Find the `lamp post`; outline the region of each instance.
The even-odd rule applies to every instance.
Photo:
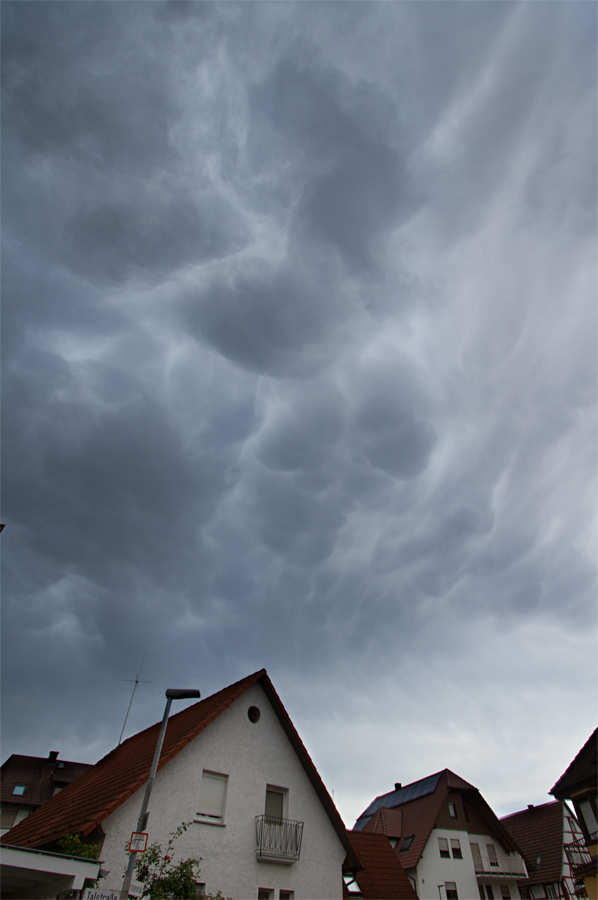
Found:
[[[200,690],[192,689],[167,689],[165,695],[167,699],[160,731],[140,812],[137,824],[137,832],[144,832],[149,814],[148,809],[149,801],[160,757],[170,709],[173,699],[200,699]],[[127,868],[119,900],[128,900],[130,887],[135,863],[135,853],[130,851]]]

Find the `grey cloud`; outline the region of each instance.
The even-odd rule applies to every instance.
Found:
[[[247,229],[238,213],[222,198],[213,191],[204,191],[196,200],[187,192],[170,191],[161,197],[154,192],[144,192],[127,203],[117,199],[110,206],[99,202],[90,209],[76,213],[66,223],[63,259],[72,271],[105,281],[122,281],[137,274],[170,271],[183,265],[220,257],[239,250],[248,241]]]
[[[312,381],[308,384],[310,397],[303,398],[303,402],[296,402],[289,405],[260,435],[260,444],[257,455],[263,464],[274,470],[291,471],[299,469],[310,471],[317,469],[328,459],[333,448],[342,438],[344,431],[344,421],[343,408],[347,403],[338,391],[326,390],[322,385]]]
[[[321,272],[308,273],[287,265],[275,267],[258,258],[241,263],[238,270],[224,273],[187,300],[188,320],[193,333],[203,338],[227,358],[249,369],[277,376],[310,374],[327,364],[322,345],[334,323],[336,300],[325,272],[321,280],[316,279]]]
[[[49,1],[38,11],[16,4],[8,4],[3,9],[3,121],[26,150],[37,154],[56,153],[100,166],[118,166],[132,173],[172,157],[168,131],[173,122],[174,109],[168,90],[168,80],[157,56],[139,45],[142,33],[157,43],[158,35],[152,33],[151,20],[136,3],[118,11],[103,3],[67,4]],[[168,32],[162,31],[162,39],[168,41]]]
[[[428,459],[437,441],[436,433],[431,423],[421,420],[412,420],[405,423],[382,436],[368,442],[364,448],[364,452],[369,461],[375,466],[384,470],[394,477],[402,479],[408,479],[416,477],[424,471],[428,463]]]

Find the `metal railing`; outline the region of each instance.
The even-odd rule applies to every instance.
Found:
[[[575,872],[582,871],[588,871],[597,867],[597,853],[598,833],[593,833],[588,841],[584,838],[579,839],[571,843],[565,845],[565,851],[570,865]]]
[[[295,821],[263,815],[255,817],[256,831],[256,854],[258,859],[265,860],[271,860],[279,862],[294,862],[299,860],[304,823],[299,821]]]
[[[519,857],[504,857],[498,856],[494,858],[486,856],[482,856],[474,860],[476,876],[483,875],[484,877],[491,876],[526,878],[527,874],[523,860]]]

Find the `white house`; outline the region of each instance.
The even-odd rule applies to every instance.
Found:
[[[356,822],[355,830],[386,834],[421,900],[517,900],[520,896],[516,882],[527,877],[525,861],[513,839],[475,788],[448,769],[404,787],[398,782],[394,790],[375,799]]]
[[[176,857],[201,856],[200,884],[210,893],[218,891],[237,900],[273,900],[343,898],[342,864],[358,869],[361,865],[336,808],[264,669],[170,717],[149,807],[148,842],[160,841],[164,847],[170,835],[183,821],[192,823],[176,845]],[[51,849],[64,832],[77,833],[87,842],[102,841],[101,864],[110,874],[100,883],[104,890],[120,890],[127,858],[124,848],[136,825],[159,729],[159,723],[125,741],[64,790],[4,836],[5,844]]]

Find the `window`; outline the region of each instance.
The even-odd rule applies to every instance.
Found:
[[[274,900],[274,891],[271,889],[258,888],[258,900]]]
[[[457,818],[457,812],[456,805],[453,801],[448,803],[449,814],[451,818]]]
[[[206,884],[204,883],[196,882],[196,896],[197,898],[201,898],[205,896],[205,894]]]
[[[405,837],[401,846],[399,852],[403,852],[409,850],[414,839],[414,835],[412,834]]]
[[[483,884],[478,886],[479,890],[480,900],[485,900],[485,896]]]
[[[16,784],[13,789],[12,794],[16,796],[23,796],[24,793],[26,788],[26,785],[22,784]]]
[[[492,886],[490,885],[486,885],[486,892],[488,900],[494,900]]]
[[[557,894],[555,888],[553,884],[546,884],[544,886],[546,897],[550,900],[557,900]]]
[[[440,855],[443,858],[450,858],[450,855],[448,847],[448,843],[447,839],[443,838],[438,838],[438,840]]]
[[[457,890],[456,883],[449,882],[445,882],[445,886],[446,896],[447,900],[458,900],[458,895]]]
[[[252,724],[257,724],[261,718],[261,714],[259,709],[255,706],[251,706],[248,710],[248,718]]]
[[[478,844],[470,841],[470,847],[472,854],[475,870],[477,874],[484,871],[480,850]]]
[[[228,776],[204,770],[202,774],[197,815],[201,820],[215,824],[223,824],[228,778]]]
[[[283,819],[285,816],[286,797],[287,791],[283,789],[267,786],[265,802],[265,815],[270,818],[279,819]]]
[[[496,851],[494,845],[488,844],[487,846],[486,844],[490,866],[494,867],[498,867],[498,861]]]
[[[510,900],[510,893],[509,886],[507,885],[501,885],[500,887],[502,900]]]
[[[530,893],[528,888],[526,887],[522,887],[518,890],[520,890],[520,895],[522,899],[523,900],[530,900]]]
[[[0,828],[11,828],[14,824],[17,815],[18,809],[3,809],[0,816]]]
[[[294,892],[292,891],[284,890],[280,890],[279,895],[279,900],[293,900],[294,896]]]
[[[462,859],[462,853],[459,839],[452,839],[450,840],[452,856],[455,859]]]

